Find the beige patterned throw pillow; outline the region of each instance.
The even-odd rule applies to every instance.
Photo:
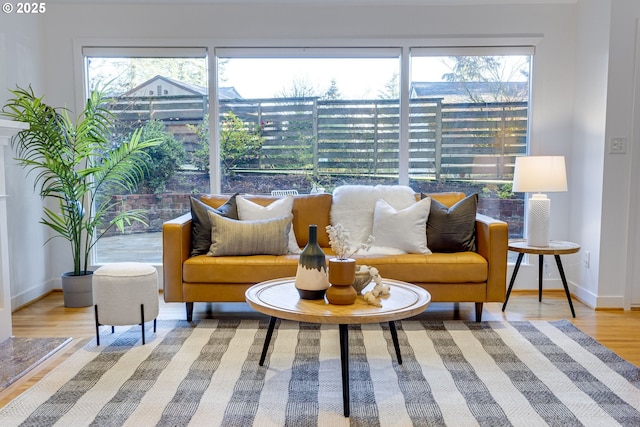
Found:
[[[239,194],[236,199],[238,214],[238,218],[243,221],[250,220],[260,220],[281,217],[292,213],[294,198],[290,195],[277,200],[266,206],[262,206],[247,199]],[[302,250],[298,247],[296,237],[293,229],[291,229],[289,235],[288,253],[297,254]]]
[[[207,256],[280,255],[288,254],[289,234],[293,215],[289,214],[281,217],[270,219],[247,221],[239,221],[223,217],[212,212],[208,212],[212,226],[211,233],[211,245]]]

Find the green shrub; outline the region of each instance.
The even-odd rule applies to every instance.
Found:
[[[262,135],[263,126],[243,121],[230,110],[222,120],[220,128],[220,154],[223,176],[233,173],[234,168],[250,166],[254,167],[259,160],[264,139]],[[205,116],[201,125],[188,127],[198,136],[199,147],[193,152],[193,162],[198,170],[209,171],[209,137],[208,116]]]
[[[150,194],[155,193],[160,193],[164,191],[167,183],[174,175],[186,159],[186,152],[182,143],[176,139],[172,134],[166,131],[164,123],[158,120],[150,120],[143,126],[142,133],[143,139],[158,139],[162,142],[158,145],[144,150],[149,156],[146,162],[146,169],[143,178],[138,187],[138,192]]]
[[[506,183],[502,185],[501,185],[497,191],[497,195],[499,199],[510,199],[514,196],[512,183]]]

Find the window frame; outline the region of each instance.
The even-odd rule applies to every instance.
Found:
[[[531,55],[529,123],[527,134],[527,155],[533,151],[531,133],[534,125],[531,119],[534,106],[534,96],[533,85],[535,70],[534,64],[536,47],[543,39],[543,35],[531,34],[503,36],[499,35],[479,36],[454,35],[445,37],[391,38],[283,39],[256,38],[252,39],[138,39],[78,38],[73,40],[73,56],[75,80],[75,109],[81,109],[86,101],[89,88],[85,66],[85,56],[91,52],[109,53],[114,56],[122,56],[123,52],[135,53],[136,55],[157,56],[163,54],[169,56],[181,51],[183,57],[187,49],[205,52],[208,66],[208,99],[217,101],[209,104],[210,154],[210,193],[219,193],[221,189],[220,167],[216,166],[219,158],[219,143],[218,70],[218,53],[242,49],[246,52],[281,52],[285,49],[300,55],[311,52],[316,55],[322,53],[328,56],[335,56],[335,52],[340,50],[352,56],[363,50],[384,52],[400,50],[400,104],[399,185],[409,185],[409,101],[411,61],[412,53],[448,56],[452,54],[478,54],[495,55],[511,53]]]
[[[414,56],[489,56],[526,55],[534,57],[536,47],[532,44],[518,44],[513,41],[509,45],[479,46],[445,46],[429,47],[423,44],[414,45],[410,43],[393,46],[329,47],[260,47],[216,47],[212,55],[216,65],[215,79],[212,83],[215,88],[215,102],[210,104],[210,110],[215,113],[210,115],[210,128],[214,139],[210,141],[210,147],[215,147],[210,152],[210,165],[219,164],[219,121],[211,118],[219,118],[217,64],[221,59],[236,58],[350,58],[396,58],[399,54],[400,65],[400,109],[398,150],[399,150],[398,185],[410,185],[410,157],[409,124],[410,106],[411,60]],[[221,190],[220,167],[215,167],[216,176],[211,176],[212,190],[218,194]],[[527,141],[530,141],[530,125],[527,134]],[[528,112],[530,120],[531,107]],[[531,87],[531,76],[528,83]]]

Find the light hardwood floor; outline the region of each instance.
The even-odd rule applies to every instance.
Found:
[[[506,312],[501,311],[502,304],[494,303],[485,304],[483,317],[485,321],[549,320],[568,319],[578,328],[635,365],[640,367],[640,311],[604,310],[593,310],[574,299],[576,318],[572,318],[564,292],[552,291],[544,291],[542,303],[538,303],[537,292],[525,291],[514,291],[511,295]],[[45,297],[13,313],[13,332],[16,337],[73,337],[72,343],[0,394],[0,407],[4,406],[12,399],[30,387],[89,340],[95,338],[93,308],[64,308],[61,292],[53,292]],[[223,304],[196,303],[194,309],[194,319],[231,317],[252,318],[262,318],[245,303]],[[475,320],[474,304],[456,304],[434,303],[419,318],[429,320],[447,320],[452,319]],[[160,294],[160,310],[159,319],[185,319],[185,304],[173,303],[165,304]],[[104,328],[103,333],[109,333],[108,328]]]

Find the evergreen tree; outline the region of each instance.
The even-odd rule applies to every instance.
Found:
[[[334,77],[331,81],[329,86],[324,95],[321,99],[332,100],[336,100],[341,98],[341,95],[335,78]]]

